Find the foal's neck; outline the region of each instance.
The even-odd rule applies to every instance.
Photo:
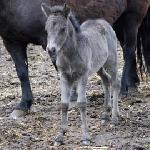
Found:
[[[64,45],[64,50],[63,48],[64,54],[65,52],[68,56],[68,54],[72,54],[77,55],[78,47],[77,49],[78,45],[78,37],[80,33],[80,26],[77,21],[75,17],[74,17],[71,13],[69,17],[68,15],[67,23],[68,31],[68,35],[66,41]]]
[[[72,35],[68,35],[68,36],[65,43],[64,44],[63,49],[63,53],[65,56],[71,58],[69,57],[73,56],[77,55],[78,45],[77,40],[78,42],[78,37],[77,33],[72,33]]]

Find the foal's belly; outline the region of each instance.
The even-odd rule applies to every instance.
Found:
[[[104,40],[103,40],[100,42],[93,43],[94,45],[94,47],[91,47],[91,60],[90,58],[88,63],[89,63],[88,67],[89,65],[90,74],[94,73],[98,71],[99,71],[99,69],[103,67],[106,62],[108,58],[108,46],[106,41]]]
[[[97,72],[103,67],[106,62],[108,57],[108,53],[106,53],[105,56],[104,54],[102,58],[101,56],[99,57],[97,56],[94,60],[96,61],[92,61],[90,68],[89,74],[92,74]]]

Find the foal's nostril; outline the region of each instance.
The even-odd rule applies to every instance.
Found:
[[[56,51],[55,47],[52,47],[50,51],[52,52],[50,53],[55,53]]]
[[[54,47],[50,48],[48,47],[47,46],[46,51],[52,54],[54,54],[56,52],[56,48]]]

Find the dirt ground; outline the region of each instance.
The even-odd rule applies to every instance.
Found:
[[[69,112],[69,120],[68,131],[65,137],[64,145],[57,147],[53,147],[53,142],[58,130],[60,119],[60,114],[59,110],[60,102],[60,94],[59,85],[56,72],[50,61],[48,54],[39,46],[34,46],[30,45],[28,49],[29,67],[30,72],[29,73],[34,98],[34,102],[30,114],[23,118],[15,120],[9,118],[9,116],[16,104],[20,101],[21,93],[20,83],[16,74],[14,65],[10,57],[3,46],[2,41],[0,41],[0,150],[47,150],[51,149],[78,150],[82,149],[97,150],[150,150],[150,80],[146,80],[140,83],[138,90],[139,91],[131,92],[127,98],[123,98],[119,103],[120,110],[122,117],[119,124],[116,128],[111,128],[109,124],[104,126],[102,125],[100,120],[103,109],[103,91],[101,86],[101,82],[99,82],[99,77],[94,74],[89,80],[87,87],[88,105],[87,110],[89,130],[92,142],[90,147],[83,147],[80,142],[81,136],[80,120],[79,111],[76,107],[70,107]],[[119,57],[122,58],[122,54],[119,50]],[[120,58],[120,69],[122,66],[122,61]]]

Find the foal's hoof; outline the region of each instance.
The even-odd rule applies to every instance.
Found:
[[[83,140],[82,143],[83,145],[88,146],[89,146],[91,142],[89,141],[91,140]]]
[[[26,111],[24,110],[17,109],[13,110],[14,111],[10,114],[10,118],[16,119],[22,117],[23,117],[28,114],[28,113],[27,109]]]
[[[54,146],[59,146],[63,144],[63,135],[61,134],[57,136],[54,142]]]
[[[103,114],[102,112],[102,118],[101,122],[103,125],[107,124],[110,120],[110,115],[108,113],[104,112]]]
[[[118,118],[113,118],[111,122],[111,126],[110,124],[111,127],[116,127],[117,126],[119,122],[118,123]]]
[[[55,141],[54,144],[54,146],[60,146],[64,143],[56,141]]]

